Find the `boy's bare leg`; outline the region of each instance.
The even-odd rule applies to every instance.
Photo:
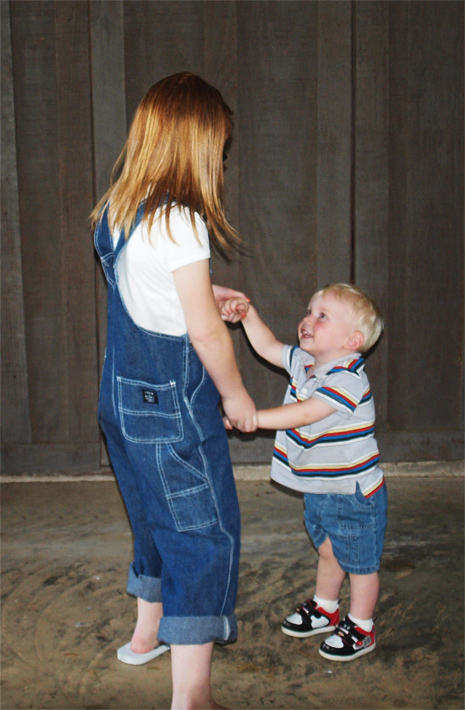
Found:
[[[340,592],[346,574],[339,564],[334,555],[330,539],[328,537],[318,549],[319,556],[315,594],[322,599],[338,601]]]
[[[134,653],[148,653],[158,645],[158,635],[159,625],[163,612],[163,607],[162,603],[151,603],[137,598],[138,616],[134,633],[131,642],[131,648]]]
[[[372,619],[377,601],[379,592],[379,579],[378,572],[365,575],[350,574],[350,589],[351,593],[350,614],[354,617],[363,620]]]
[[[337,600],[346,574],[334,556],[330,539],[327,538],[318,550],[319,558],[315,594],[322,599]],[[379,577],[377,572],[371,574],[363,575],[349,574],[351,598],[350,613],[353,617],[360,619],[372,619],[379,594]]]
[[[211,671],[214,642],[201,645],[171,645],[173,687],[172,710],[201,710],[220,709],[223,708],[214,701],[211,691]]]

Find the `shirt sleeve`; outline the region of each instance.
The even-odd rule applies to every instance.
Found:
[[[360,403],[364,394],[364,385],[361,378],[358,374],[342,368],[340,371],[330,374],[323,378],[321,384],[315,391],[312,396],[324,401],[334,408],[345,418],[349,418]]]
[[[292,369],[295,364],[295,355],[298,350],[298,346],[284,345],[282,356],[282,364],[284,369],[290,374]]]
[[[191,221],[188,210],[184,209],[180,211],[174,207],[170,215],[170,229],[174,242],[167,234],[164,223],[164,217],[161,218],[162,258],[165,268],[171,272],[181,267],[194,262],[210,258],[210,250],[208,232],[206,225],[199,215],[195,214],[195,220],[198,236],[197,240]]]

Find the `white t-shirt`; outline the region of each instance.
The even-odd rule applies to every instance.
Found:
[[[147,226],[139,224],[120,253],[117,262],[117,275],[119,290],[127,311],[136,324],[148,330],[176,336],[185,334],[187,330],[182,307],[175,286],[172,272],[178,268],[210,257],[208,232],[204,222],[199,215],[195,215],[199,242],[196,237],[191,222],[188,210],[174,207],[170,215],[170,229],[175,242],[171,240],[166,230],[164,216],[159,220],[157,215],[149,234]],[[115,247],[119,238],[119,230],[115,230],[112,236]]]

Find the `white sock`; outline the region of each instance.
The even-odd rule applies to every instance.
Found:
[[[322,608],[329,613],[334,613],[337,609],[339,605],[339,601],[337,600],[334,601],[321,598],[316,595],[314,595],[313,599],[318,606]]]
[[[373,620],[372,618],[364,620],[355,617],[351,614],[349,613],[349,617],[353,622],[355,624],[364,631],[368,633],[372,630],[373,624]]]

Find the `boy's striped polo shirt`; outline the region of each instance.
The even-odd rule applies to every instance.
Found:
[[[283,366],[291,376],[283,404],[295,403],[313,397],[323,400],[336,410],[333,414],[314,424],[276,433],[271,473],[272,479],[290,488],[304,492],[354,494],[357,481],[364,495],[371,496],[384,482],[383,471],[378,467],[379,453],[375,436],[375,407],[368,379],[364,370],[365,362],[359,354],[355,353],[322,366],[317,366],[313,357],[299,348],[286,345],[283,350]]]

